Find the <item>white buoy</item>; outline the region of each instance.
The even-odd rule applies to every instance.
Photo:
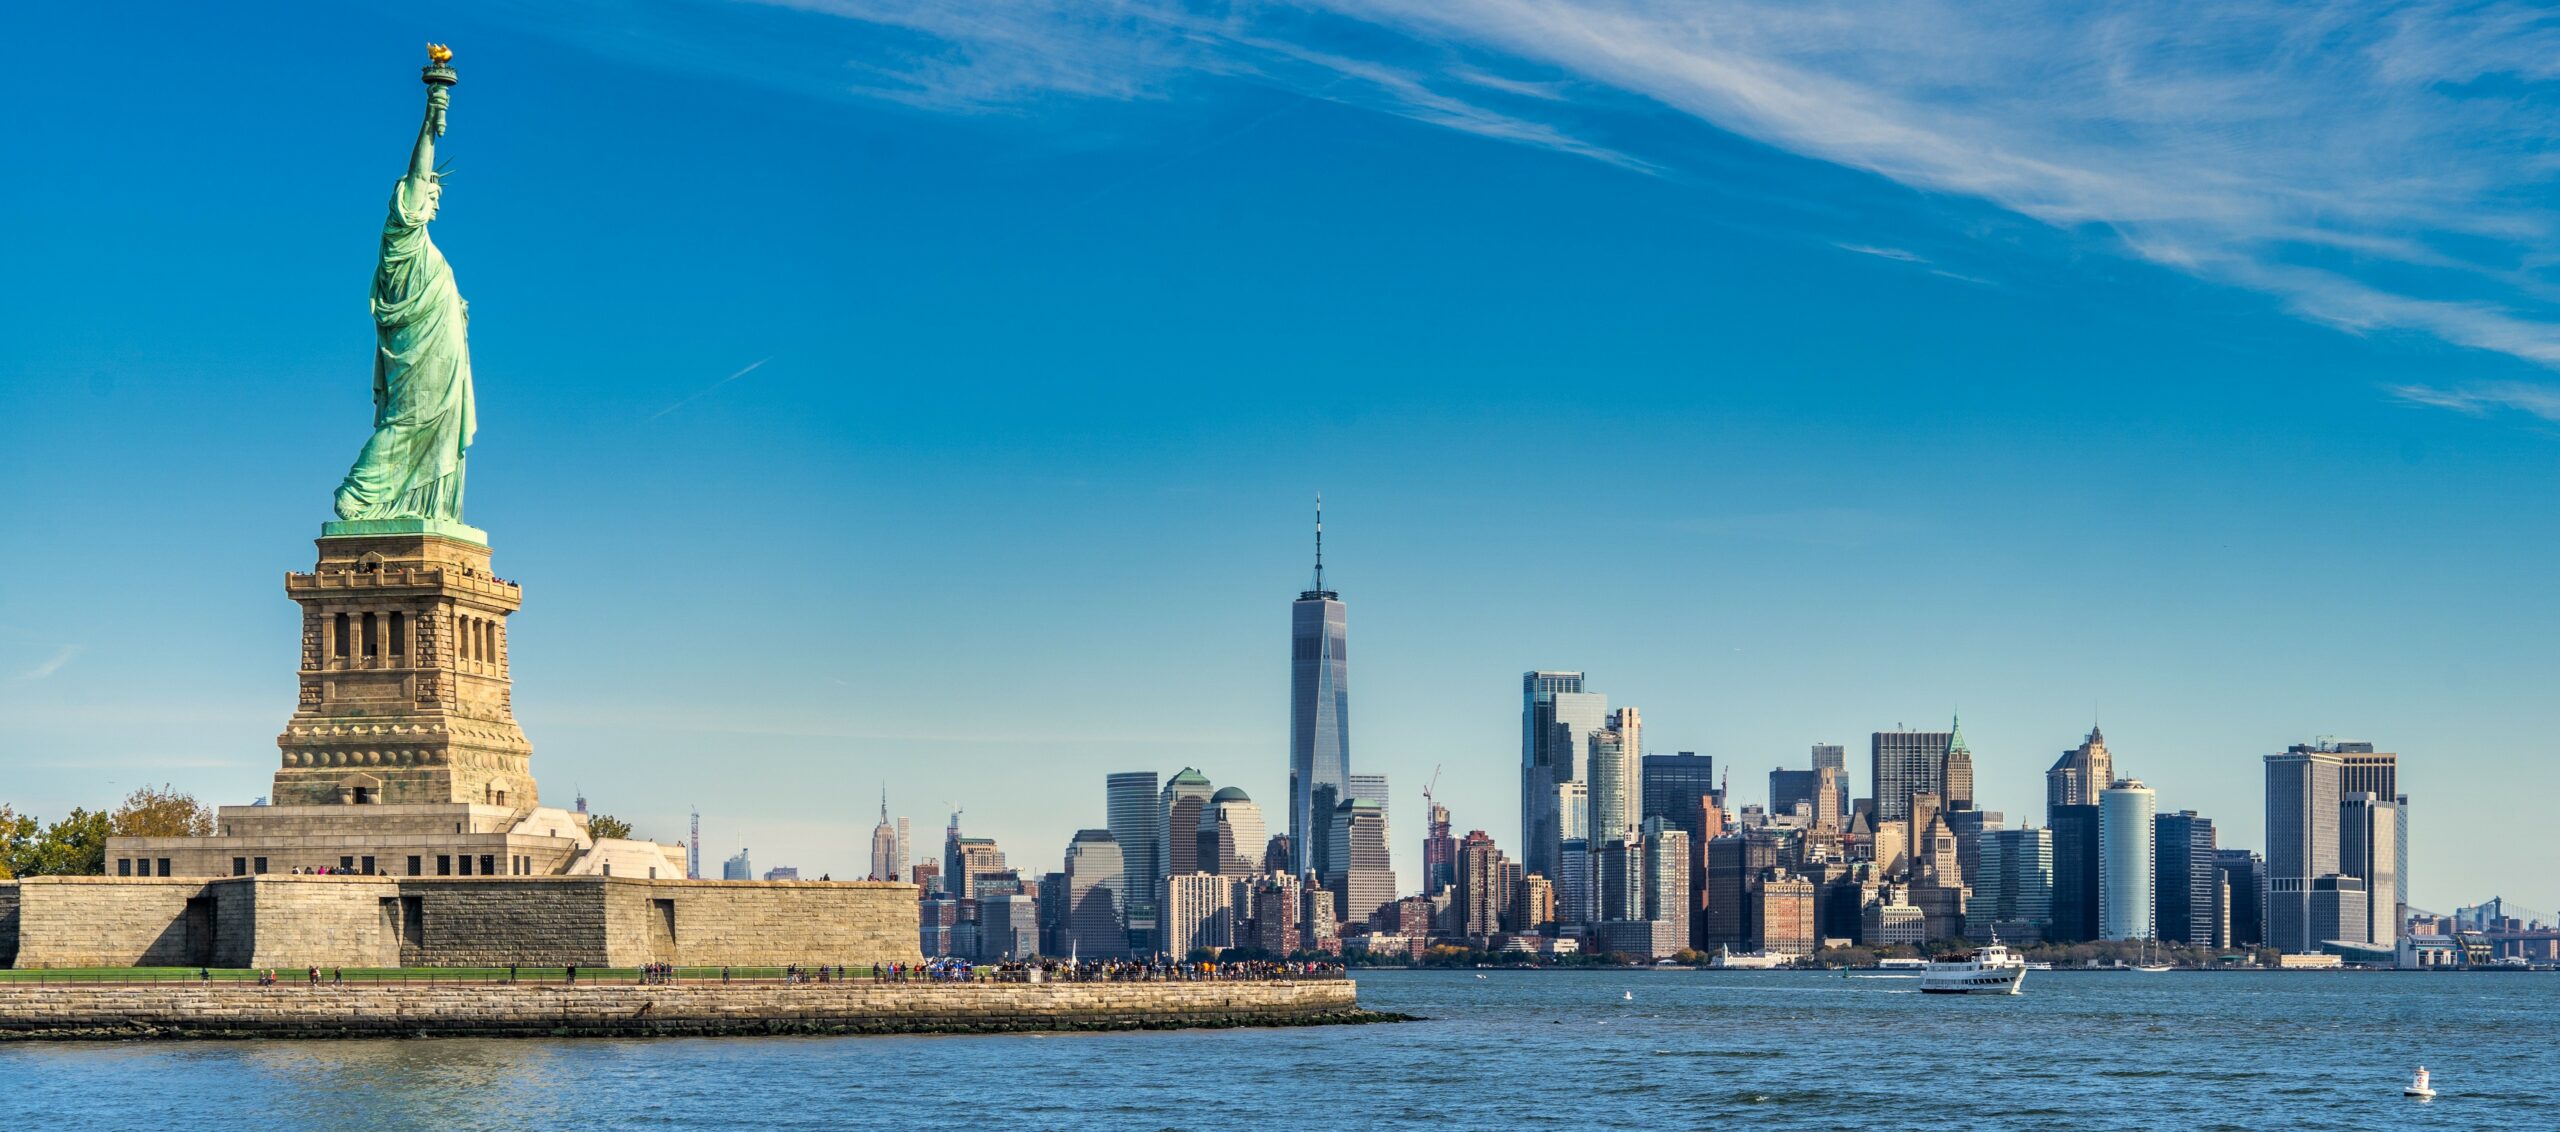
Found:
[[[2437,1094],[2430,1084],[2430,1078],[2427,1070],[2422,1066],[2417,1069],[2413,1080],[2404,1090],[2404,1096],[2422,1098],[2432,1098]]]

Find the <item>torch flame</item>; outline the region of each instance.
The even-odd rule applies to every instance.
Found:
[[[431,44],[427,46],[428,55],[432,63],[439,66],[446,64],[452,59],[452,53],[448,47],[442,44]]]

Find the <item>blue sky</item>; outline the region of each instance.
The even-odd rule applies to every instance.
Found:
[[[2533,827],[2560,777],[2537,752],[2555,728],[2552,474],[2560,443],[2552,146],[2560,24],[2521,6],[1730,5],[1452,1],[1215,9],[898,3],[459,5],[434,13],[301,3],[244,12],[11,10],[0,92],[16,110],[0,169],[10,300],[0,306],[0,484],[0,796],[48,815],[163,779],[227,803],[262,794],[290,699],[294,612],[282,593],[365,430],[372,236],[418,120],[420,43],[452,42],[460,72],[445,149],[458,168],[435,231],[470,301],[482,420],[468,509],[528,598],[513,630],[518,707],[544,784],[672,839],[699,804],[709,853],[855,873],[882,784],[928,840],[949,799],[1032,870],[1101,818],[1104,772],[1194,765],[1278,809],[1285,785],[1286,603],[1305,582],[1309,499],[1326,494],[1330,576],[1352,606],[1354,769],[1393,775],[1399,875],[1414,880],[1425,778],[1467,827],[1515,838],[1518,673],[1567,666],[1646,715],[1651,747],[1714,754],[1749,801],[1817,740],[1848,743],[1860,792],[1867,732],[1964,714],[1987,806],[2041,818],[2041,770],[2101,717],[2123,768],[2257,846],[2260,755],[2322,734],[2402,751],[2418,904],[2558,904]]]

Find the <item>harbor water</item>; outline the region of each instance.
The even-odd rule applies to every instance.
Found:
[[[504,1129],[523,1128],[1031,1128],[1116,1129],[1658,1127],[2373,1128],[2560,1128],[2560,980],[2547,975],[2311,972],[2031,973],[2019,997],[1921,996],[1916,978],[1786,972],[1628,971],[1385,971],[1360,974],[1364,1005],[1423,1016],[1407,1024],[1297,1029],[909,1038],[62,1043],[0,1045],[0,1128]],[[2439,1096],[2423,1103],[2399,1095],[2418,1064],[2431,1069]]]

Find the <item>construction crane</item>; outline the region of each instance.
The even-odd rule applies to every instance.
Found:
[[[1436,763],[1433,773],[1429,781],[1423,789],[1426,805],[1426,826],[1429,822],[1432,810],[1436,808],[1436,800],[1434,794],[1437,781],[1441,774],[1442,766]]]

